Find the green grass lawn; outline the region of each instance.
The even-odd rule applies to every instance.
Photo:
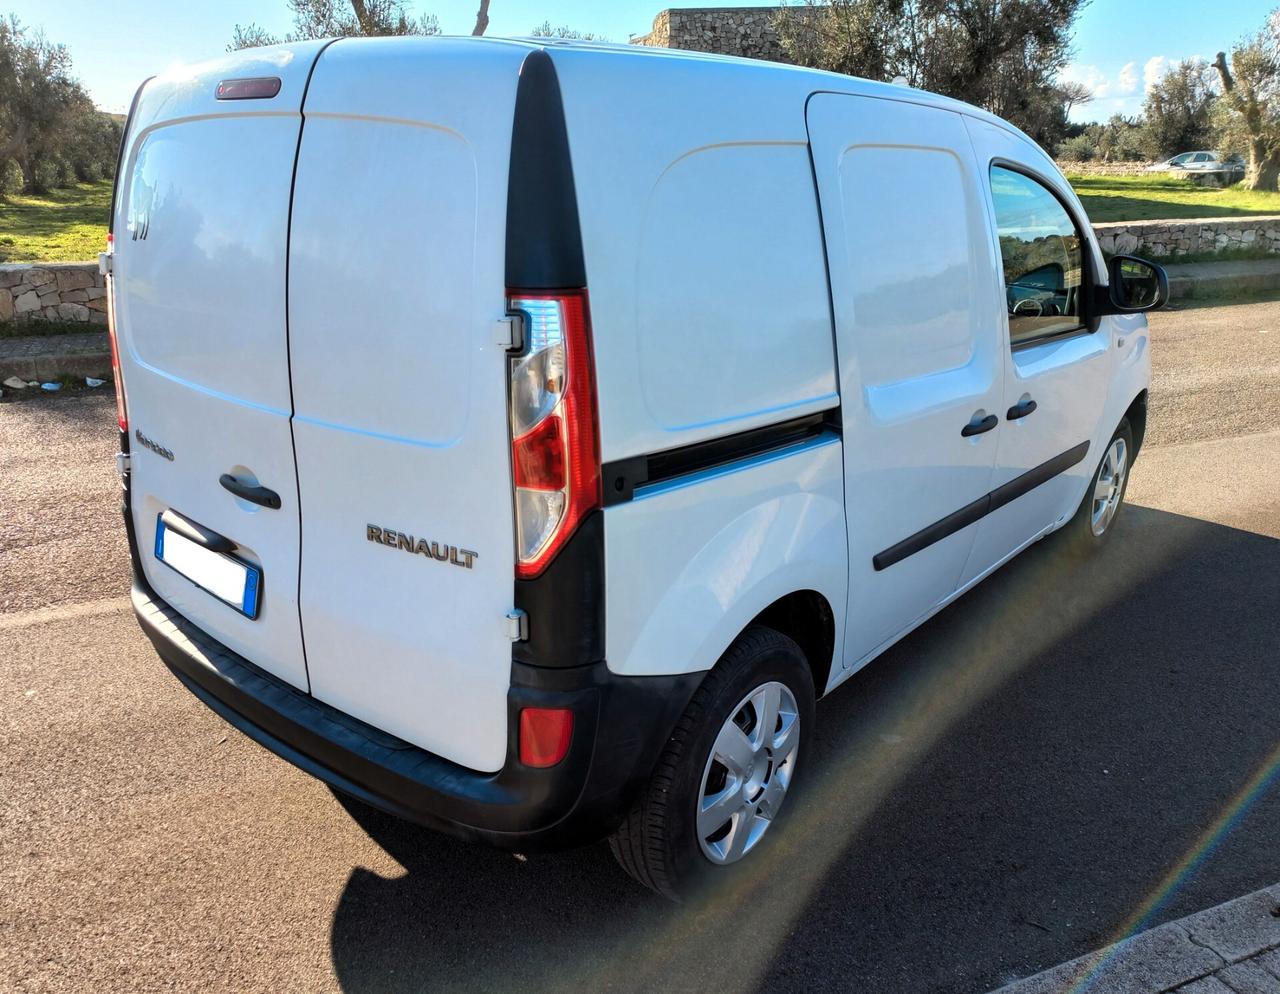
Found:
[[[1067,176],[1093,222],[1098,222],[1220,217],[1280,214],[1280,192],[1259,192],[1244,190],[1239,185],[1225,189],[1201,187],[1181,179],[1160,174],[1132,176]]]
[[[55,261],[93,260],[104,249],[112,188],[111,179],[90,184],[84,184],[39,195],[12,195],[8,200],[0,200],[0,262]]]

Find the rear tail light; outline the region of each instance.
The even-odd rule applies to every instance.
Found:
[[[572,738],[574,715],[571,710],[556,708],[526,708],[520,711],[519,744],[520,761],[523,765],[538,768],[552,767],[562,760],[567,753]]]
[[[600,474],[596,407],[587,300],[584,290],[551,292],[509,290],[509,309],[524,315],[525,349],[510,363],[510,402],[517,541],[517,577],[536,577],[553,558],[588,512],[600,505]]]
[[[123,382],[121,373],[114,310],[113,278],[109,273],[105,279],[107,290],[107,327],[111,358],[112,375],[116,400],[118,426],[121,431],[127,433],[128,425]],[[107,256],[110,257],[113,251],[113,235],[109,233],[107,237]]]

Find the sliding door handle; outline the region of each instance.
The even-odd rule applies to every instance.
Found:
[[[1007,415],[1007,420],[1018,420],[1034,412],[1037,408],[1037,402],[1032,399],[1028,398],[1009,408]]]
[[[219,481],[222,487],[236,496],[261,506],[273,509],[279,509],[281,505],[280,497],[276,492],[265,487],[246,484],[230,474],[225,473],[220,476]]]
[[[963,428],[961,433],[963,437],[969,437],[987,432],[995,428],[998,424],[998,416],[994,414],[990,414],[983,418],[972,421]]]

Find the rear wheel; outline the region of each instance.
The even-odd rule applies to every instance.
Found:
[[[793,785],[813,723],[814,686],[805,656],[793,640],[771,629],[757,626],[744,631],[704,680],[678,723],[644,793],[609,842],[616,858],[629,875],[665,896],[678,899],[739,872],[775,829]]]

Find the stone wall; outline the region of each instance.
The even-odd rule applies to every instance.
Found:
[[[102,324],[106,322],[106,293],[104,277],[99,273],[97,263],[79,263],[0,264],[0,322],[50,320]]]
[[[1159,258],[1191,253],[1246,249],[1259,249],[1272,253],[1280,253],[1280,216],[1260,216],[1243,218],[1221,218],[1100,223],[1093,226],[1103,251],[1118,254],[1136,254]]]
[[[1280,215],[1252,217],[1098,223],[1093,227],[1104,252],[1143,255],[1153,258],[1167,258],[1185,254],[1250,249],[1280,254]],[[73,263],[0,264],[0,322],[49,320],[106,324],[106,285],[96,263]]]
[[[680,49],[755,58],[783,62],[787,61],[774,22],[779,6],[755,7],[677,8],[663,10],[655,16],[650,33],[630,38],[632,44]]]
[[[1151,163],[1147,162],[1093,162],[1057,161],[1058,167],[1064,174],[1090,176],[1120,176],[1141,175]],[[1163,177],[1168,173],[1159,173]]]

